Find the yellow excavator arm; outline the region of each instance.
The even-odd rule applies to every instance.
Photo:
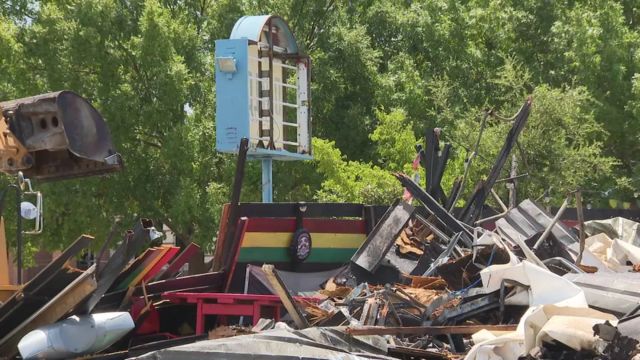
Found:
[[[86,99],[71,91],[59,91],[10,101],[0,102],[0,171],[9,174],[17,174],[21,171],[26,178],[45,180],[57,180],[105,174],[120,170],[123,166],[121,156],[115,151],[107,124],[101,115]],[[10,283],[8,254],[2,214],[0,214],[0,304],[19,287]],[[23,234],[19,225],[18,233]]]

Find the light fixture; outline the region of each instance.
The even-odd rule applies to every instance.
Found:
[[[232,57],[217,57],[216,60],[217,66],[220,71],[224,73],[234,73],[237,71],[236,64],[236,59]]]

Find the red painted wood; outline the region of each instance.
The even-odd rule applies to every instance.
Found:
[[[167,279],[174,276],[180,269],[183,265],[191,259],[191,257],[195,255],[200,248],[196,243],[190,243],[181,253],[176,256],[174,260],[170,263],[166,270],[157,276],[157,280],[162,280]]]
[[[196,334],[204,334],[205,315],[215,315],[219,316],[219,320],[223,321],[228,316],[251,316],[254,326],[261,316],[264,307],[273,308],[274,318],[277,322],[280,318],[280,311],[281,303],[280,298],[276,295],[241,294],[225,293],[177,293],[166,293],[162,294],[162,298],[175,303],[195,303],[197,311],[196,326]],[[294,299],[308,301],[317,303],[321,300],[317,298],[301,297],[294,297]]]
[[[223,260],[223,253],[224,245],[229,218],[229,212],[230,204],[223,204],[222,214],[220,219],[220,223],[219,230],[217,234],[217,238],[216,243],[213,261],[212,271],[220,271],[222,266]]]
[[[305,218],[303,221],[303,227],[312,233],[337,233],[360,234],[366,234],[365,220],[326,219],[321,219]],[[247,232],[288,232],[292,233],[296,231],[296,219],[292,218],[249,218]]]
[[[233,260],[231,263],[231,268],[226,276],[227,276],[226,284],[223,291],[228,292],[231,284],[240,252],[241,244],[243,238],[244,240],[244,235],[247,230],[248,224],[248,219],[243,217],[238,222],[234,241],[235,241],[234,247],[232,248],[232,252]]]
[[[200,299],[207,299],[216,300],[220,299],[236,301],[268,301],[266,302],[275,301],[280,302],[279,296],[275,295],[251,294],[223,293],[200,293],[178,292],[163,293],[161,298],[178,302],[195,302]],[[310,297],[301,297],[295,296],[294,299],[298,299],[315,302],[319,301],[319,299]]]
[[[146,283],[155,276],[161,271],[163,266],[167,264],[178,252],[180,249],[177,247],[171,246],[166,252],[159,261],[157,261],[155,265],[145,274],[142,280]]]
[[[253,304],[219,304],[203,303],[202,314],[205,315],[217,315],[240,316],[251,316],[255,313],[253,311],[254,307]]]
[[[204,322],[203,305],[203,301],[198,299],[197,303],[196,328],[196,335],[203,334],[204,332]]]

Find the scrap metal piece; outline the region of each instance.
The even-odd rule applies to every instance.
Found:
[[[166,349],[188,344],[194,343],[199,341],[208,340],[209,334],[202,334],[200,335],[193,335],[180,337],[166,340],[162,340],[138,345],[130,347],[126,352],[125,350],[121,358],[115,357],[114,359],[112,354],[105,354],[104,357],[105,360],[127,359],[133,357],[141,356],[147,353],[158,350]],[[95,360],[102,359],[98,354],[98,357],[90,357]]]
[[[0,103],[0,107],[8,129],[4,137],[13,141],[19,158],[1,157],[0,170],[11,174],[21,170],[27,177],[35,179],[64,179],[109,173],[120,170],[123,164],[120,155],[115,151],[109,130],[102,116],[86,99],[71,91],[59,91]],[[30,154],[24,155],[25,148]]]
[[[593,329],[596,336],[608,343],[602,352],[603,358],[610,359],[635,359],[640,352],[640,336],[639,318],[636,317],[629,320],[621,319],[616,328],[609,322],[594,325]]]
[[[602,273],[598,272],[593,274],[581,273],[583,274],[568,273],[562,277],[566,279],[581,288],[584,292],[587,302],[591,307],[619,315],[623,315],[628,313],[636,308],[640,302],[640,280],[637,274],[631,273]]]
[[[461,239],[466,245],[470,246],[472,242],[471,240],[473,237],[470,231],[457,220],[432,197],[410,178],[404,174],[396,173],[395,176],[401,183],[417,200],[423,204],[428,211],[432,214],[453,233],[462,233],[462,237]]]
[[[248,224],[249,223],[248,218],[242,217],[236,222],[234,222],[236,228],[234,232],[234,242],[233,240],[234,245],[231,249],[231,253],[227,253],[226,257],[230,260],[225,260],[229,263],[229,267],[225,269],[226,283],[224,289],[225,292],[228,292],[230,288],[232,283],[233,277],[240,253],[241,246],[243,238],[247,230]]]
[[[495,291],[480,296],[476,298],[472,298],[471,296],[467,296],[463,302],[452,308],[445,308],[441,315],[432,321],[435,324],[454,324],[478,315],[500,308],[500,291]]]
[[[587,235],[592,236],[601,233],[605,233],[610,239],[619,239],[627,243],[640,247],[640,223],[632,220],[620,217],[614,217],[614,218],[603,220],[597,220],[587,221],[585,224],[585,231]]]
[[[447,204],[448,199],[442,187],[441,182],[451,153],[452,145],[448,143],[444,145],[444,146],[441,152],[440,159],[437,170],[436,174],[433,181],[436,187],[435,194],[436,198],[440,200],[442,204]]]
[[[148,283],[151,279],[155,278],[158,273],[173,259],[180,249],[179,247],[169,245],[165,247],[169,248],[164,254],[149,271],[146,272],[141,281],[143,283]]]
[[[114,291],[123,290],[134,287],[141,283],[146,274],[148,274],[165,255],[170,248],[169,246],[164,246],[158,247],[153,247],[146,250],[143,254],[139,256],[123,271],[119,275],[113,282],[113,284],[109,290]]]
[[[519,246],[525,257],[529,261],[543,268],[548,270],[547,266],[545,265],[543,261],[539,259],[520,236],[516,234],[511,240],[515,245]],[[501,238],[505,238],[503,235],[501,228],[497,227],[496,230]]]
[[[553,228],[563,214],[567,207],[569,201],[569,197],[566,197],[560,208],[556,214],[547,226],[545,230],[542,234],[537,240],[535,244],[533,245],[532,250],[535,251],[542,245],[547,238],[551,232]]]
[[[525,239],[530,239],[539,233],[543,232],[551,224],[553,217],[549,214],[540,206],[527,198],[515,208],[511,209],[506,216],[496,222],[496,227],[504,239],[514,243],[517,237],[521,237]],[[577,243],[578,239],[572,231],[561,222],[556,222],[551,229],[551,233],[563,246],[568,247]]]
[[[372,273],[378,268],[380,264],[395,242],[395,241],[415,211],[414,207],[398,198],[376,225],[365,241],[351,258],[351,261],[366,270]]]
[[[392,360],[393,358],[384,355],[388,351],[385,338],[372,336],[357,338],[339,334],[340,329],[324,328],[313,327],[305,330],[292,330],[288,328],[278,328],[261,332],[257,334],[242,335],[226,338],[202,341],[194,344],[175,347],[155,352],[148,353],[135,359],[142,360],[161,359],[165,360],[190,359],[223,359],[249,359],[260,360],[283,359],[307,359],[330,360],[338,359],[349,360]]]
[[[427,270],[422,276],[430,276],[436,271],[437,267],[445,263],[449,260],[450,256],[457,244],[461,236],[461,233],[456,233],[450,240],[448,244],[446,249],[435,259]]]
[[[439,162],[438,151],[440,146],[439,143],[439,137],[440,131],[432,128],[426,129],[425,141],[424,158],[426,189],[427,193],[431,194],[432,196],[437,197],[434,193],[434,191],[440,183],[436,183],[436,175]]]
[[[100,269],[96,276],[98,284],[96,289],[83,305],[78,314],[89,314],[112,285],[129,262],[140,250],[144,244],[147,244],[155,238],[157,233],[151,220],[143,218],[137,221],[132,231],[127,232],[121,244],[111,256],[105,266]]]
[[[394,346],[389,348],[388,355],[400,359],[416,359],[439,360],[450,360],[451,358],[445,353],[422,349],[402,346]]]
[[[552,258],[549,258],[543,261],[544,266],[549,270],[558,275],[561,276],[567,273],[585,273],[582,269],[573,263],[569,262],[567,259],[560,257],[556,257]]]

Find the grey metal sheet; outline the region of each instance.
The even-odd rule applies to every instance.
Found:
[[[512,209],[502,218],[496,221],[496,226],[510,241],[520,235],[526,240],[543,231],[551,222],[553,216],[549,214],[541,207],[532,201],[528,199],[520,203],[516,208]],[[572,244],[578,242],[577,236],[566,226],[560,222],[553,225],[552,234],[558,241],[566,246],[570,246]]]
[[[563,277],[571,281],[582,289],[585,293],[586,298],[589,305],[600,309],[618,314],[626,314],[640,304],[640,275],[633,273],[609,273],[579,274],[569,273],[563,276]]]
[[[372,353],[367,351],[375,351],[379,347],[373,344],[382,344],[384,340],[380,341],[371,340],[373,336],[363,337],[356,337],[360,340],[347,343],[333,333],[321,328],[306,329],[320,333],[316,334],[288,329],[275,329],[262,332],[258,334],[245,335],[213,340],[208,340],[152,352],[132,359],[147,360],[183,360],[212,358],[229,359],[297,359],[355,360],[374,359],[394,359],[383,355]]]
[[[369,235],[366,240],[352,257],[351,261],[370,272],[374,272],[378,267],[383,259],[389,251],[400,233],[416,209],[409,204],[401,200],[396,200],[393,206],[388,210]]]

